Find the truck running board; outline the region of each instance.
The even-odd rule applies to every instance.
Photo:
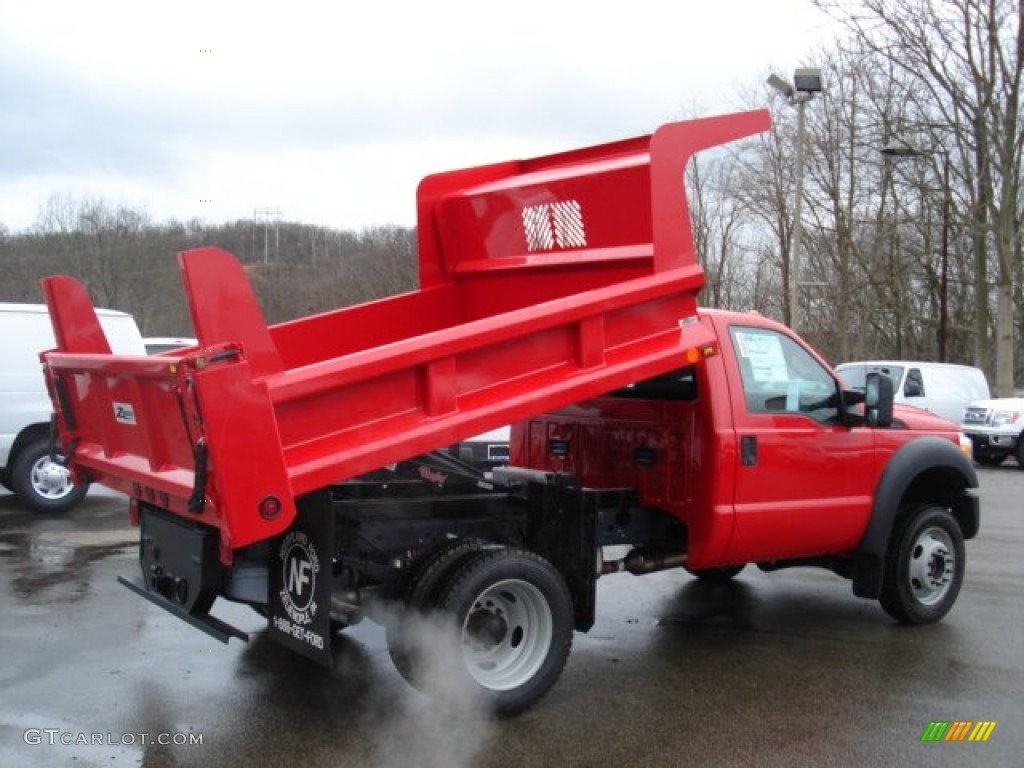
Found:
[[[162,595],[148,590],[140,577],[133,578],[118,576],[118,582],[155,605],[165,610],[225,644],[233,637],[248,643],[249,638],[248,634],[206,613],[200,614],[192,614],[164,598]]]

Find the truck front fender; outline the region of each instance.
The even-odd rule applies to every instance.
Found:
[[[891,456],[875,489],[871,519],[854,555],[852,566],[853,592],[860,597],[877,598],[880,594],[885,561],[891,536],[900,514],[911,503],[933,502],[949,508],[960,526],[965,540],[974,537],[978,532],[980,515],[977,497],[969,491],[978,487],[977,474],[971,462],[962,451],[948,440],[933,436],[924,436],[906,443]]]

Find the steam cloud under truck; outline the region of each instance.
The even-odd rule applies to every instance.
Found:
[[[403,677],[430,693],[428,670],[434,650],[455,650],[461,677],[499,713],[512,714],[537,702],[555,682],[567,661],[574,631],[588,631],[595,619],[595,582],[605,574],[683,568],[703,579],[731,579],[748,563],[770,570],[792,566],[822,566],[851,581],[854,595],[875,599],[900,622],[919,624],[943,618],[957,598],[964,572],[964,541],[979,531],[977,478],[958,426],[916,409],[895,407],[889,379],[872,375],[863,393],[846,392],[830,367],[792,331],[761,316],[697,309],[704,274],[696,259],[683,181],[684,168],[695,152],[767,130],[770,115],[762,110],[664,125],[651,135],[529,160],[506,162],[426,176],[417,190],[419,290],[268,327],[239,261],[223,250],[202,247],[178,255],[198,345],[154,357],[112,355],[84,286],[64,275],[42,281],[58,346],[41,354],[62,449],[77,480],[99,482],[129,495],[131,520],[140,526],[141,577],[120,579],[139,595],[224,642],[246,635],[210,613],[217,598],[247,603],[268,617],[268,635],[311,659],[330,665],[332,633],[368,615],[386,624],[389,651]],[[511,423],[510,464],[488,476],[434,449]],[[438,618],[450,638],[422,648],[405,618],[422,614]],[[605,560],[610,546],[629,554]]]

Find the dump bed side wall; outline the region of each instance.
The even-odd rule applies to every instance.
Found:
[[[710,339],[697,327],[680,330],[677,320],[693,307],[678,294],[642,301],[608,295],[606,310],[598,316],[568,304],[543,314],[529,310],[467,324],[439,338],[429,348],[410,342],[393,345],[386,352],[374,350],[267,379],[294,488],[298,494],[350,476],[341,472],[356,474],[519,419],[553,405],[599,393],[628,382],[640,371],[654,373]]]

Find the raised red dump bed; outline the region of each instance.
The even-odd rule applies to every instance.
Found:
[[[764,130],[770,123],[766,110],[664,125],[652,135],[536,159],[502,163],[428,176],[418,189],[419,291],[267,327],[241,265],[223,249],[203,248],[181,253],[179,261],[199,347],[154,357],[112,356],[83,285],[64,275],[43,280],[59,348],[42,354],[61,433],[76,473],[221,529],[222,558],[229,560],[232,550],[288,529],[299,495],[457,440],[604,392],[694,360],[711,340],[695,321],[697,294],[705,280],[695,257],[682,171],[694,152]]]

